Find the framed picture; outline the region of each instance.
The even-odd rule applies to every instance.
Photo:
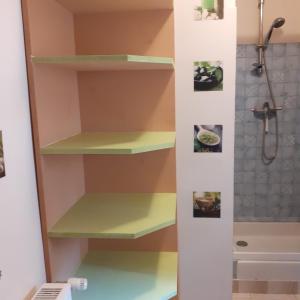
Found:
[[[194,91],[196,92],[207,91],[222,91],[223,89],[223,76],[224,78],[223,63],[220,61],[196,61],[198,62],[194,62]]]
[[[193,217],[196,218],[221,218],[221,193],[219,192],[193,192]]]
[[[222,152],[223,136],[222,138],[223,132],[223,126],[221,125],[194,125],[194,153],[218,153]]]
[[[224,18],[224,0],[194,0],[194,18],[196,21],[215,20],[220,20]]]

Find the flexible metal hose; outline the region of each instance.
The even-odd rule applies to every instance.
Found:
[[[278,154],[279,142],[279,128],[277,111],[275,110],[275,150],[273,155],[269,155],[266,150],[266,138],[267,134],[266,129],[267,121],[265,117],[264,119],[263,137],[262,154],[262,159],[265,165],[270,165],[276,158]],[[265,55],[265,48],[262,52],[263,56],[263,62],[265,70],[266,77],[269,91],[272,102],[273,108],[276,109],[277,106],[273,91],[272,86],[270,79],[267,65],[267,61]]]

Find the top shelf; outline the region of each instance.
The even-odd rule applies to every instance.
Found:
[[[148,1],[136,0],[117,0],[119,1],[108,0],[55,0],[60,4],[73,13],[77,14],[82,13],[92,13],[107,12],[128,11],[151,10],[169,10],[173,9],[173,0],[152,0]]]
[[[31,61],[35,64],[39,64],[54,65],[79,71],[124,70],[172,70],[174,67],[174,62],[173,58],[165,57],[148,56],[130,55],[74,55],[72,56],[33,56]]]

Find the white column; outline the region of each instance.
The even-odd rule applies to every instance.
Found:
[[[6,176],[0,179],[0,269],[2,273],[0,280],[0,300],[6,300],[23,299],[42,284],[45,280],[45,272],[38,203],[33,154],[26,70],[25,59],[23,29],[20,0],[0,0],[0,33],[2,41],[0,51],[1,58],[0,79],[1,83],[0,96],[0,131],[2,131],[6,172]]]
[[[225,0],[224,13],[224,19],[218,20],[194,21],[194,14],[195,0],[175,0],[176,73],[177,162],[177,187],[178,207],[179,255],[180,298],[184,300],[230,300],[232,291],[232,264],[233,216],[233,210],[234,146],[235,94],[236,50],[236,5],[235,0]],[[197,61],[222,61],[224,70],[223,91],[208,91],[194,92],[194,70],[193,63]],[[222,153],[194,153],[193,145],[194,135],[194,125],[215,125],[223,125],[223,148]],[[205,192],[221,192],[221,218],[193,218],[193,195],[194,191]]]

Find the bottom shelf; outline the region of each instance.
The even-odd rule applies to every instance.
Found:
[[[101,299],[110,300],[167,300],[177,296],[177,253],[173,252],[111,252],[100,252],[90,252],[83,261],[76,274],[77,277],[84,277],[88,279],[88,290],[83,292],[77,292],[73,293],[73,300],[97,300]]]

